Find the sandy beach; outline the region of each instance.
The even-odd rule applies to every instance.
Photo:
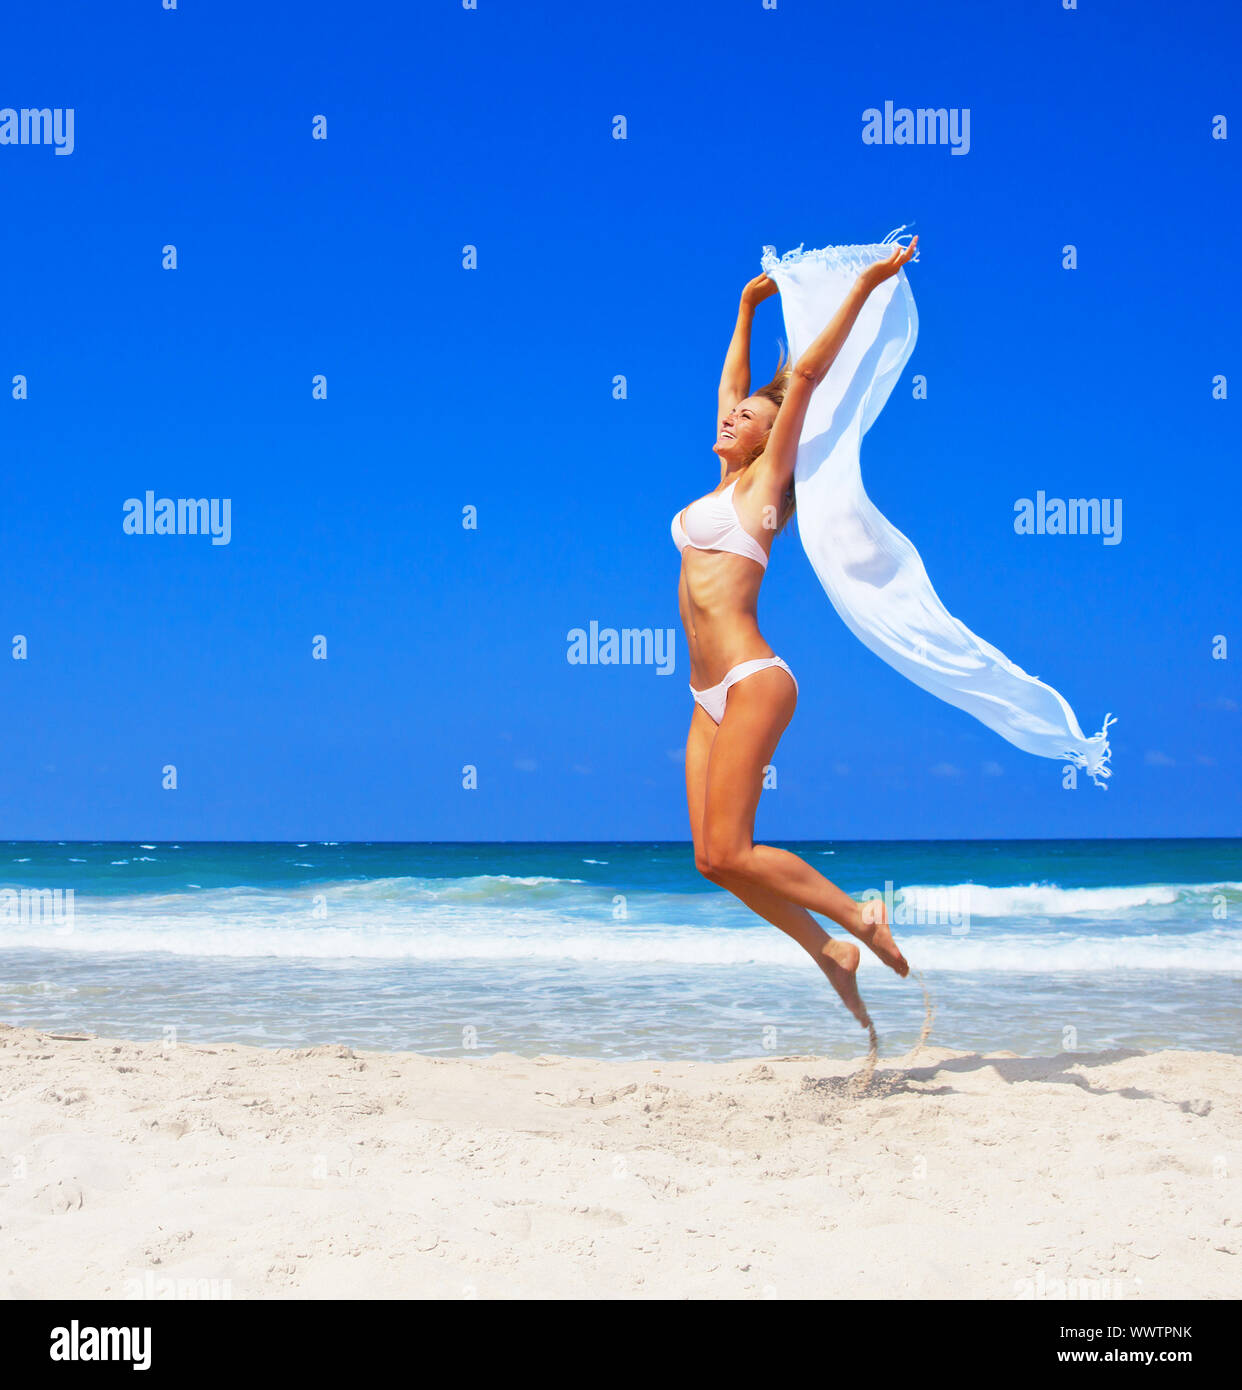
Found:
[[[859,1063],[775,1056],[735,1063],[627,1062],[499,1055],[447,1060],[327,1046],[293,1051],[62,1038],[24,1028],[0,1028],[0,1297],[445,1298],[1235,1298],[1242,1290],[1242,1069],[1236,1056],[1206,1052],[1106,1053],[1027,1058],[925,1049],[906,1064],[884,1060],[863,1088]]]

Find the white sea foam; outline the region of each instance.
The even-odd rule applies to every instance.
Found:
[[[78,899],[71,929],[57,932],[35,922],[0,919],[0,948],[216,958],[467,963],[496,961],[706,967],[753,963],[804,968],[805,956],[795,944],[725,894],[630,891],[626,921],[613,919],[614,885],[542,876],[481,875],[464,878],[349,880],[274,890],[246,886]],[[961,920],[896,929],[911,961],[929,971],[1062,973],[1131,970],[1242,972],[1242,937],[1232,923],[1242,917],[1241,883],[1230,883],[1063,889],[1056,885],[915,885],[898,890],[898,902],[909,904],[942,897],[966,907],[968,929],[959,935]],[[1220,903],[1228,903],[1229,920],[1219,921]]]
[[[396,926],[377,923],[305,926],[245,923],[189,925],[183,917],[137,925],[113,921],[87,922],[79,912],[72,931],[62,935],[26,926],[2,932],[4,948],[137,955],[156,953],[214,958],[467,963],[495,961],[702,967],[759,964],[804,967],[802,950],[772,929],[655,927],[626,930],[623,924],[602,923],[596,931],[537,929],[539,924],[526,923],[520,932],[473,926]],[[973,973],[994,971],[1048,974],[1126,970],[1242,972],[1242,943],[1236,933],[1207,929],[1190,933],[1113,936],[1025,933],[951,936],[948,931],[902,938],[909,958],[922,969]],[[866,968],[881,968],[864,952]]]
[[[1183,899],[1206,897],[1218,892],[1238,892],[1242,884],[1226,883],[1211,885],[1170,885],[1158,884],[1119,887],[1065,888],[1052,884],[994,886],[965,883],[953,885],[908,885],[898,890],[900,895],[916,901],[921,897],[933,900],[944,894],[950,902],[961,902],[973,916],[986,918],[1053,917],[1103,913],[1120,913],[1146,907],[1171,905]]]

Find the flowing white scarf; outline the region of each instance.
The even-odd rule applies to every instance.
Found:
[[[1110,775],[1107,715],[1101,733],[1085,738],[1071,707],[1055,689],[1031,676],[952,616],[937,597],[917,550],[874,506],[863,487],[860,469],[860,439],[876,420],[914,348],[919,318],[904,269],[872,291],[825,379],[813,393],[800,439],[795,475],[799,532],[808,557],[837,612],[859,640],[913,683],[968,713],[1025,752],[1069,762],[1085,770],[1100,787]],[[762,269],[779,287],[791,357],[798,358],[832,319],[863,267],[890,256],[903,228],[897,228],[881,244],[834,246],[776,256],[775,247],[764,247]]]

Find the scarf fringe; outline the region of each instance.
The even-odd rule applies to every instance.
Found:
[[[1118,721],[1110,714],[1106,714],[1103,726],[1100,732],[1087,742],[1092,743],[1100,741],[1100,747],[1090,755],[1074,752],[1066,752],[1063,756],[1075,766],[1086,771],[1096,786],[1108,790],[1106,779],[1112,776],[1112,771],[1108,764],[1111,759],[1111,748],[1107,733],[1109,727]]]
[[[784,269],[806,262],[819,262],[835,268],[860,269],[890,254],[894,245],[906,243],[912,235],[907,230],[912,224],[903,225],[890,231],[881,243],[839,245],[805,250],[804,243],[778,257],[775,247],[771,245],[764,246],[761,259],[761,267],[766,275],[776,268]],[[917,263],[920,255],[917,250],[911,263]]]

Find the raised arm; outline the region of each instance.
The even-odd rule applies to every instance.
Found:
[[[718,424],[738,402],[746,398],[750,389],[750,339],[755,306],[778,291],[776,284],[767,275],[761,275],[747,283],[742,293],[736,323],[723,368],[718,395]]]
[[[863,269],[833,318],[800,357],[795,365],[781,406],[768,438],[767,446],[759,462],[774,488],[782,494],[793,477],[799,440],[812,393],[828,373],[869,295],[878,285],[897,273],[914,255],[918,240],[916,235],[907,246],[897,245],[890,256]]]

